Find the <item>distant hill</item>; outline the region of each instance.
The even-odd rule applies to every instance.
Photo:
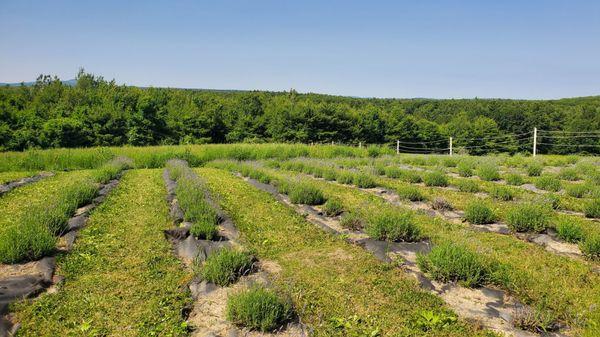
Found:
[[[10,83],[0,82],[0,86],[19,86],[22,84],[26,86],[32,86],[37,82],[33,81],[29,81],[31,82]],[[76,79],[69,79],[71,80],[66,80],[60,81],[64,84],[70,86],[75,86],[76,82],[77,82]]]

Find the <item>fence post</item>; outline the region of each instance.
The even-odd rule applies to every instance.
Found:
[[[362,148],[362,142],[359,142],[359,149]]]
[[[399,150],[400,144],[399,140],[397,140],[396,153],[399,154],[400,152]]]
[[[451,136],[449,139],[449,155],[452,156],[453,154],[453,139]]]
[[[538,128],[534,127],[533,144],[533,157],[535,157],[537,153],[537,129]]]

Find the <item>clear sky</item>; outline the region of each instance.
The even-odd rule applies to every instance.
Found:
[[[600,1],[509,0],[503,1],[298,1],[270,0],[226,1],[54,1],[0,0],[0,82],[32,81],[40,73],[55,74],[64,79],[73,78],[80,67],[105,78],[132,85],[227,89],[290,90],[369,97],[420,97],[453,98],[468,97],[549,98],[600,95]]]

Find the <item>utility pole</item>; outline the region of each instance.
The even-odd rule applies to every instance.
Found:
[[[400,153],[400,149],[399,151],[400,144],[399,140],[397,140],[396,153],[398,154]]]
[[[537,127],[534,127],[533,144],[533,157],[535,157],[537,153]]]
[[[449,139],[449,155],[452,156],[453,154],[453,139],[451,136]]]

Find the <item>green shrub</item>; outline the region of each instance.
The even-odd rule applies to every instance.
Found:
[[[576,169],[574,168],[563,168],[558,175],[560,179],[571,181],[575,181],[580,179],[579,175]]]
[[[296,204],[317,205],[323,204],[326,200],[321,190],[315,186],[311,184],[303,182],[291,185],[291,190],[289,191],[289,195],[291,202]]]
[[[355,173],[353,180],[353,184],[359,187],[360,188],[371,188],[376,186],[376,184],[373,178],[369,175],[365,173],[357,173],[356,175]]]
[[[556,226],[557,236],[561,239],[568,242],[575,243],[580,242],[583,238],[583,230],[580,224],[572,221],[564,220],[557,223]]]
[[[218,227],[212,221],[212,219],[208,219],[202,220],[199,219],[194,222],[190,228],[190,234],[199,239],[211,240],[215,239],[218,235]]]
[[[591,259],[596,260],[600,259],[600,234],[594,233],[586,236],[579,244],[580,249],[585,256]]]
[[[524,203],[514,207],[508,211],[506,220],[510,229],[517,232],[542,232],[547,228],[549,220],[549,214],[548,209],[543,205],[532,203]]]
[[[254,266],[254,257],[250,254],[246,252],[237,251],[233,249],[222,249],[209,256],[201,267],[200,272],[202,279],[220,286],[227,286],[237,281],[242,276],[251,272]]]
[[[541,195],[536,198],[536,202],[538,202],[544,205],[546,205],[550,208],[555,210],[560,208],[561,206],[561,200],[559,196],[553,193],[548,193]]]
[[[336,172],[334,169],[330,168],[324,168],[323,173],[323,178],[328,181],[332,181],[336,180]]]
[[[396,189],[396,192],[399,197],[406,200],[413,201],[421,201],[426,200],[425,196],[423,195],[417,187],[408,185],[410,186],[403,186]]]
[[[272,291],[261,287],[255,286],[249,289],[229,296],[227,302],[227,307],[226,311],[227,319],[236,325],[244,327],[253,330],[264,332],[272,331],[280,327],[292,318],[292,307],[289,301],[285,301]]]
[[[99,183],[104,184],[113,179],[117,178],[122,171],[129,168],[133,168],[133,163],[130,158],[122,157],[116,157],[103,165],[98,169],[94,172],[92,177],[95,182]]]
[[[509,201],[513,199],[514,197],[514,193],[512,189],[508,187],[504,186],[493,186],[490,191],[490,195],[495,199],[503,201]]]
[[[465,219],[471,223],[476,224],[487,224],[495,222],[495,216],[492,210],[482,201],[477,200],[468,204],[464,211],[464,215]]]
[[[490,276],[492,268],[490,263],[486,261],[476,253],[463,246],[449,243],[445,243],[434,247],[428,255],[418,255],[417,262],[422,271],[429,274],[433,279],[443,282],[458,282],[467,287],[475,287],[483,284],[487,282]]]
[[[500,175],[497,166],[493,164],[489,163],[485,163],[481,165],[477,171],[478,176],[483,180],[486,181],[495,181],[500,179]]]
[[[457,166],[457,170],[459,175],[462,177],[471,177],[473,174],[473,163],[469,161],[460,161]]]
[[[449,211],[454,209],[454,208],[450,202],[445,199],[440,197],[436,197],[431,203],[431,207],[435,210],[444,211]]]
[[[533,177],[537,177],[541,175],[543,171],[543,166],[540,162],[534,161],[527,166],[527,172],[528,176]]]
[[[446,176],[443,172],[438,171],[434,171],[432,172],[426,173],[423,178],[423,180],[426,186],[431,186],[444,187],[448,185],[448,180]]]
[[[513,319],[513,325],[520,329],[544,335],[544,332],[552,331],[556,329],[556,316],[548,309],[541,307],[540,308],[536,307],[534,308],[524,307],[518,309],[515,313]]]
[[[549,175],[543,175],[541,176],[535,180],[535,186],[538,188],[543,190],[556,192],[560,190],[561,188],[561,184],[560,180],[553,176]]]
[[[519,186],[524,184],[524,180],[522,176],[518,174],[512,173],[513,174],[508,174],[505,176],[505,180],[508,185]]]
[[[333,197],[335,198],[328,198],[323,207],[323,211],[325,215],[330,216],[336,216],[342,213],[343,211],[343,207],[342,202],[339,198]]]
[[[458,163],[458,160],[454,158],[448,157],[446,158],[444,158],[442,162],[443,166],[448,167],[456,167]]]
[[[572,197],[578,198],[582,198],[586,196],[590,191],[590,189],[588,185],[584,184],[572,184],[574,185],[569,185],[565,187],[565,190],[566,194]]]
[[[404,170],[402,175],[400,179],[405,182],[412,183],[419,183],[423,181],[423,179],[421,175],[417,172],[408,170]]]
[[[474,180],[470,179],[462,179],[464,180],[459,180],[456,185],[461,192],[476,193],[480,191],[480,188],[478,182]]]
[[[402,213],[397,211],[387,210],[374,215],[370,219],[366,229],[367,234],[373,238],[378,240],[395,241],[401,241],[412,242],[420,240],[421,236],[420,228],[416,225],[412,216],[410,213]]]
[[[591,218],[600,218],[600,198],[595,198],[591,200],[590,200],[584,204],[584,213],[586,217]]]
[[[374,158],[379,156],[381,152],[381,150],[378,146],[374,145],[371,145],[367,147],[367,152],[368,156]]]
[[[337,173],[336,180],[336,181],[342,184],[352,184],[354,180],[354,174],[348,171],[340,171]]]
[[[0,263],[10,264],[36,260],[48,255],[55,250],[57,239],[50,230],[41,223],[35,222],[28,222],[9,227],[0,233]]]
[[[394,179],[402,177],[403,171],[402,169],[396,167],[388,166],[389,167],[385,167],[385,174],[388,178],[392,178]]]
[[[211,205],[207,202],[205,193],[206,187],[203,181],[198,177],[189,169],[181,175],[177,181],[177,185],[175,191],[178,201],[184,213],[185,220],[201,225],[194,230],[208,229],[210,224],[215,227],[218,223],[218,215]]]
[[[356,231],[361,230],[364,228],[364,221],[361,217],[354,213],[350,212],[345,212],[342,216],[340,220],[340,225],[344,228],[345,228]]]

